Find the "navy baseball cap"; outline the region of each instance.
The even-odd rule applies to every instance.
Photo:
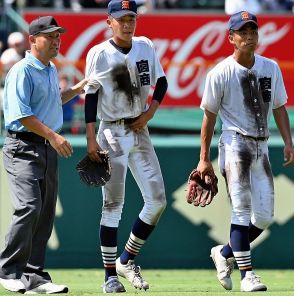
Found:
[[[136,1],[132,0],[113,0],[109,2],[108,7],[108,14],[114,18],[119,18],[126,15],[137,15],[137,6]]]
[[[250,22],[253,23],[258,27],[257,18],[256,16],[246,11],[241,11],[239,12],[234,14],[230,17],[228,25],[230,31],[231,30],[238,30],[242,28],[245,24]]]
[[[54,18],[55,17],[49,16],[41,16],[43,17],[39,17],[31,22],[29,26],[29,34],[31,35],[35,35],[41,33],[50,33],[56,31],[60,31],[58,32],[63,33],[66,31],[65,28],[59,26]]]

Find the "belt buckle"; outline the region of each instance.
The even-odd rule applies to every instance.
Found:
[[[258,139],[261,141],[267,141],[269,139],[266,137],[259,137]]]
[[[123,119],[119,119],[113,122],[117,125],[123,125],[125,120],[122,118]]]

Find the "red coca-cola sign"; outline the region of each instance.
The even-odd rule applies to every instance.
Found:
[[[186,107],[199,106],[200,101],[203,91],[206,74],[216,63],[233,52],[232,46],[228,42],[227,22],[228,16],[216,14],[202,15],[196,14],[153,14],[139,16],[136,33],[137,36],[143,35],[148,37],[154,42],[157,52],[165,71],[169,84],[168,93],[162,104],[166,106],[181,106]],[[106,14],[96,12],[90,13],[62,13],[52,12],[59,24],[68,29],[62,37],[61,53],[63,57],[59,59],[60,64],[67,67],[75,66],[83,76],[84,71],[86,54],[91,47],[112,36],[106,22]],[[281,67],[289,98],[289,104],[294,106],[294,68],[293,53],[288,41],[294,39],[294,17],[281,15],[273,16],[261,15],[259,19],[259,44],[257,53],[276,60]],[[29,22],[34,18],[40,15],[45,15],[44,12],[25,12],[24,17]]]

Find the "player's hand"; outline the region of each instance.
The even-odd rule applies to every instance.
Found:
[[[200,174],[202,179],[204,179],[206,175],[210,174],[213,175],[214,175],[214,170],[212,165],[210,161],[208,160],[200,160],[197,167],[197,170]]]
[[[51,139],[48,139],[51,145],[57,152],[59,156],[68,158],[69,157],[72,155],[73,151],[73,149],[70,143],[62,136],[56,133],[55,133],[49,138]]]
[[[286,167],[290,166],[294,164],[294,150],[292,145],[286,145],[284,149],[284,161],[283,166]]]
[[[98,143],[97,144],[96,138],[90,139],[88,137],[87,142],[87,152],[89,157],[92,161],[101,162],[101,160],[98,153],[96,152],[101,150],[101,148]]]
[[[129,126],[130,129],[137,133],[141,132],[147,124],[149,120],[148,114],[144,113],[142,113],[138,118],[138,119],[131,124]]]

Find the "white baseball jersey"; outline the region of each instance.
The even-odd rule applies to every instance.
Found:
[[[147,101],[151,86],[155,86],[157,79],[165,75],[156,53],[152,41],[145,37],[133,37],[132,42],[132,48],[128,54],[124,54],[117,50],[108,40],[100,44],[95,46],[89,51],[86,61],[86,78],[91,79],[85,90],[87,94],[94,94],[99,88],[98,105],[98,119],[105,121],[112,121],[124,118],[136,117],[146,110]]]
[[[273,109],[280,107],[287,102],[287,96],[283,80],[280,69],[277,63],[269,59],[255,54],[255,64],[250,70],[237,63],[232,56],[228,57],[214,67],[208,74],[206,80],[205,88],[201,104],[201,108],[217,114],[219,112],[222,123],[222,131],[235,131],[247,136],[260,137],[269,137],[268,123]],[[252,74],[255,78],[255,83],[258,90],[252,97],[252,91],[247,78]]]

